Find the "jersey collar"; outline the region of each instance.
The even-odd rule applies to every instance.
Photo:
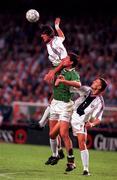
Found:
[[[64,71],[68,71],[71,72],[72,71],[76,69],[74,68],[68,69],[64,68]]]

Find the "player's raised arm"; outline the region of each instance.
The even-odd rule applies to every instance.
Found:
[[[57,32],[58,36],[64,38],[63,41],[65,38],[64,33],[63,32],[59,26],[60,24],[61,19],[59,17],[55,19],[55,28]]]

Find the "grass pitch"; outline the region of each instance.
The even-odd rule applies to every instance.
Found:
[[[0,180],[53,180],[77,180],[75,179],[82,180],[88,179],[91,180],[117,180],[117,156],[116,152],[108,152],[92,150],[89,151],[90,155],[90,168],[91,176],[86,177],[82,176],[82,167],[79,150],[75,149],[74,150],[74,151],[76,163],[77,168],[71,172],[64,174],[66,166],[66,158],[63,158],[65,159],[59,161],[57,165],[53,166],[44,164],[45,162],[51,154],[51,152],[50,147],[44,146],[29,145],[7,144],[0,144]]]

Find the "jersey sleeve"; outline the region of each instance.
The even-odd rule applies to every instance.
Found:
[[[88,94],[91,90],[92,89],[88,86],[82,86],[79,88],[71,87],[70,91],[73,93],[78,93],[80,95],[78,96],[83,96]]]
[[[59,54],[59,58],[62,59],[66,58],[67,56],[67,51],[63,43],[63,42],[65,38],[64,37],[60,37],[56,36],[54,39],[53,44],[54,42],[54,48],[57,50],[55,51],[59,53],[56,54]]]
[[[104,112],[104,107],[102,103],[100,102],[95,108],[93,112],[92,117],[94,119],[99,119],[101,121],[102,120],[103,110]]]

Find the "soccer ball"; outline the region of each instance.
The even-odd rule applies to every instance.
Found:
[[[38,21],[40,16],[38,11],[34,9],[31,9],[27,11],[26,14],[26,19],[30,22],[37,22]]]

